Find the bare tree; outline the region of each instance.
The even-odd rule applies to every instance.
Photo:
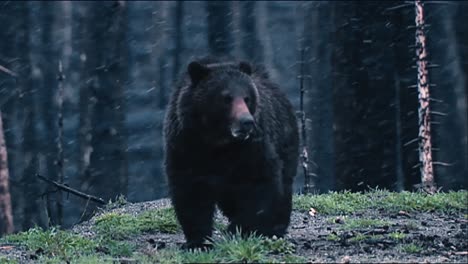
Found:
[[[415,17],[416,31],[415,35],[416,47],[416,61],[418,73],[417,76],[417,81],[419,104],[418,114],[419,124],[419,156],[422,187],[426,190],[430,192],[434,191],[435,186],[434,179],[431,134],[430,109],[430,96],[428,75],[427,58],[426,39],[424,15],[424,6],[421,0],[415,0]]]
[[[9,178],[7,156],[7,150],[3,131],[2,116],[0,110],[0,235],[12,233],[14,228],[13,221],[12,212],[11,199],[9,189]]]

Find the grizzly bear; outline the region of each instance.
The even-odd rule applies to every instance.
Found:
[[[261,67],[254,67],[246,62],[235,62],[222,59],[204,58],[190,63],[183,79],[172,92],[164,123],[165,153],[165,169],[169,186],[169,192],[176,215],[185,235],[187,248],[201,247],[212,234],[214,212],[216,205],[230,221],[229,231],[239,230],[244,234],[255,232],[260,235],[281,237],[285,234],[290,221],[292,202],[292,186],[298,163],[299,151],[299,137],[296,117],[291,104],[277,85],[270,81],[267,72]]]

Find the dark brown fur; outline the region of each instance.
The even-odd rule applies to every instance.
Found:
[[[169,184],[171,198],[178,218],[186,238],[188,247],[199,247],[207,237],[211,236],[213,216],[216,204],[230,220],[229,230],[234,231],[237,226],[244,232],[255,231],[259,234],[281,236],[285,234],[290,220],[293,179],[297,171],[299,137],[295,114],[289,101],[276,85],[269,80],[265,70],[251,69],[249,65],[213,59],[201,59],[200,64],[208,65],[210,72],[196,83],[187,75],[173,91],[166,116],[164,129],[165,141],[165,167]],[[251,96],[254,100],[249,101],[249,108],[255,120],[256,128],[254,135],[246,141],[234,141],[226,132],[226,127],[233,121],[228,118],[230,109],[221,105],[217,93],[226,91],[241,96]]]

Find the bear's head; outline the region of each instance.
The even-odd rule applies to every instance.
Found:
[[[185,100],[190,100],[189,104],[193,119],[193,125],[197,126],[197,131],[200,131],[208,141],[217,144],[224,144],[232,142],[244,142],[252,138],[256,131],[256,125],[255,114],[259,100],[257,87],[251,77],[252,71],[250,64],[244,62],[236,63],[226,63],[204,64],[195,61],[190,63],[187,70],[191,84],[188,88],[190,96]]]

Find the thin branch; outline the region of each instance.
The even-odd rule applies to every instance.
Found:
[[[62,190],[75,195],[82,198],[101,204],[106,204],[106,202],[101,198],[91,195],[81,192],[65,185],[49,179],[41,175],[37,174],[36,175],[37,177],[42,180],[48,183],[53,185]]]
[[[447,116],[448,114],[442,112],[434,111],[430,111],[431,114],[442,116]]]
[[[445,166],[449,167],[454,165],[453,164],[442,162],[433,161],[432,163],[435,165]]]
[[[11,76],[16,78],[17,77],[19,76],[16,73],[1,65],[0,66],[0,71],[1,71]]]
[[[417,138],[413,139],[409,141],[403,145],[404,147],[409,145],[413,143],[418,141],[419,139],[420,138]]]
[[[404,4],[403,4],[396,6],[388,8],[387,7],[384,11],[384,13],[388,11],[392,11],[408,7],[413,6],[413,4],[411,3],[406,3]]]

